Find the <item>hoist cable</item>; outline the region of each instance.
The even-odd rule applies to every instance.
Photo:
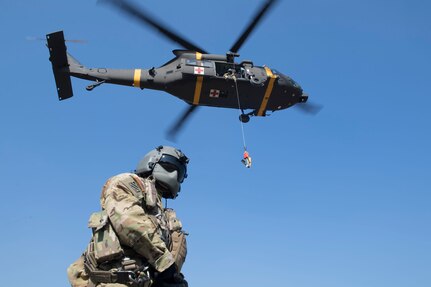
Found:
[[[236,92],[238,104],[239,111],[240,117],[241,130],[242,132],[243,146],[245,151],[247,150],[246,145],[245,135],[244,128],[244,124],[242,120],[241,119],[241,115],[243,114],[240,102],[240,98],[238,88],[236,76],[233,73],[233,79],[235,83]],[[234,70],[235,72],[235,69]]]

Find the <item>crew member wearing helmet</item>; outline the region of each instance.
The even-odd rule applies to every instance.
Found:
[[[134,173],[123,173],[110,178],[105,184],[102,190],[101,200],[102,212],[92,213],[88,226],[92,228],[93,236],[87,249],[81,257],[68,268],[69,281],[73,287],[101,286],[120,287],[124,286],[149,287],[160,287],[169,286],[188,287],[181,270],[187,253],[186,244],[186,234],[182,229],[182,225],[173,210],[162,207],[162,198],[176,198],[181,188],[181,184],[187,176],[187,170],[188,158],[178,149],[167,146],[160,146],[146,154],[139,163]]]

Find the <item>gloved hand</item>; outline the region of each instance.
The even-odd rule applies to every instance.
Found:
[[[173,279],[176,281],[168,281],[170,282],[164,281],[155,281],[152,287],[188,287],[188,282],[184,279],[179,280],[177,279]]]
[[[176,280],[176,282],[177,286],[182,287],[188,287],[188,282],[184,279],[184,275],[181,273],[179,273],[175,280]]]
[[[174,277],[177,273],[177,269],[175,264],[172,264],[172,265],[162,272],[158,273],[155,274],[155,279],[159,281],[173,281],[174,279]]]

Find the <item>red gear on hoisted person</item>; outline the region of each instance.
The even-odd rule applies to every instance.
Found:
[[[244,165],[248,168],[250,168],[252,164],[252,160],[248,152],[245,150],[243,154],[243,159],[241,160]]]

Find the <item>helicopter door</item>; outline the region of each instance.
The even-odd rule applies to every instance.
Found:
[[[222,62],[217,62],[215,63],[216,67],[216,76],[219,77],[226,77],[226,75],[231,75],[236,74],[234,75],[238,78],[242,78],[241,67],[241,66],[230,63]]]

